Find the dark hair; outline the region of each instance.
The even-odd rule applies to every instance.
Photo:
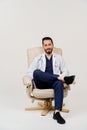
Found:
[[[44,40],[51,40],[52,44],[53,42],[53,41],[51,37],[46,37],[42,38],[42,44],[44,44]]]

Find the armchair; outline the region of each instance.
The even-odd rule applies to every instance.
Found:
[[[24,77],[23,75],[23,83],[26,88],[26,92],[28,97],[31,98],[32,102],[34,102],[34,100],[41,100],[41,102],[38,102],[38,105],[41,107],[30,107],[24,109],[26,110],[43,110],[41,113],[42,116],[45,116],[50,110],[54,110],[54,105],[53,107],[52,103],[54,99],[54,93],[53,89],[40,89],[34,88],[32,82],[28,77],[26,74]],[[29,66],[35,57],[39,55],[39,54],[43,52],[43,48],[41,47],[37,47],[33,48],[27,49],[27,56],[28,66]],[[70,91],[70,86],[69,86],[65,84],[64,85],[64,98],[67,96],[68,92],[69,89]],[[53,47],[55,48],[52,50],[56,53],[60,54],[61,56],[62,54],[62,49],[58,48]],[[67,109],[62,109],[62,112],[69,112],[69,110]]]

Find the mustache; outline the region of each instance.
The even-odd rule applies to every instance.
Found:
[[[53,50],[51,48],[47,48],[49,49],[45,49],[48,50]]]

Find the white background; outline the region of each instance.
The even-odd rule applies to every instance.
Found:
[[[87,53],[87,0],[29,0],[0,0],[0,130],[5,129],[28,129],[28,128],[33,130],[37,128],[40,129],[64,129],[68,130],[69,129],[74,129],[78,128],[82,130],[87,130],[87,100],[86,102],[87,96],[87,67],[87,57],[86,59]],[[71,86],[71,90],[66,100],[68,106],[71,110],[69,114],[64,114],[65,118],[67,122],[65,126],[61,126],[56,123],[52,118],[52,113],[50,113],[45,117],[41,117],[39,112],[25,112],[24,109],[30,102],[26,94],[25,89],[22,82],[22,76],[26,73],[27,69],[27,63],[26,50],[30,47],[41,46],[41,39],[45,36],[49,36],[53,38],[54,43],[56,47],[61,47],[63,50],[63,56],[70,70],[70,73],[76,75],[76,84]],[[49,124],[48,122],[52,122]]]

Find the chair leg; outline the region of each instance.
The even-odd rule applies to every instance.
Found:
[[[62,109],[61,113],[62,112],[68,113],[69,111],[69,109]]]
[[[26,111],[31,110],[43,110],[43,108],[39,107],[41,108],[37,107],[29,107],[25,108]]]
[[[53,109],[52,102],[53,101],[47,100],[43,101],[45,102],[38,102],[38,105],[41,107],[29,107],[24,109],[27,110],[43,110],[41,113],[42,116],[45,116],[49,111]]]
[[[49,111],[53,109],[52,102],[53,101],[47,100],[45,102],[44,100],[43,107],[43,111],[41,113],[42,116],[45,116]],[[40,102],[39,104],[41,105]]]
[[[50,100],[46,100],[43,102],[38,102],[38,105],[41,107],[35,107],[25,108],[25,110],[43,110],[41,113],[42,116],[45,116],[50,110],[54,110],[54,106],[52,106],[52,101]],[[64,112],[68,113],[70,111],[67,109],[62,109],[61,113],[62,112]],[[65,105],[64,103],[63,106]]]
[[[50,110],[51,109],[46,109],[41,112],[41,116],[46,116],[47,114]]]

